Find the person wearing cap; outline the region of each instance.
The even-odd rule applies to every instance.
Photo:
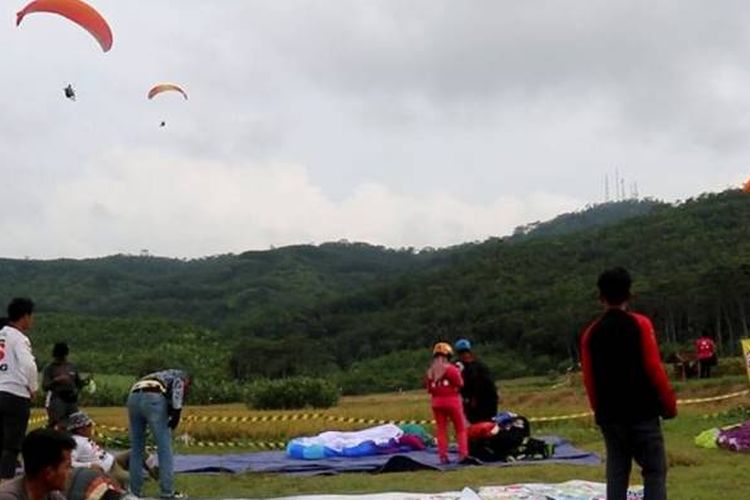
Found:
[[[468,339],[460,339],[453,345],[459,359],[457,365],[461,369],[464,382],[461,392],[464,412],[468,421],[473,423],[492,421],[498,412],[499,398],[495,382],[488,367],[477,358]]]
[[[78,398],[79,392],[85,384],[76,366],[68,361],[69,347],[66,342],[59,342],[54,345],[52,352],[53,361],[44,368],[42,380],[42,387],[47,393],[46,405],[48,417],[48,426],[53,428],[70,415],[78,411]]]
[[[144,479],[142,465],[144,463],[146,428],[149,427],[156,442],[159,467],[160,498],[169,499],[186,498],[184,494],[173,490],[173,461],[171,443],[171,430],[175,429],[179,423],[184,400],[190,387],[191,379],[185,371],[170,369],[146,375],[133,385],[127,403],[129,422],[129,432],[131,443],[130,468],[130,492],[140,498]]]
[[[72,454],[72,467],[77,468],[90,468],[105,473],[117,482],[123,488],[127,488],[129,481],[129,463],[130,451],[121,452],[115,455],[105,450],[96,443],[93,438],[94,421],[85,413],[80,411],[69,415],[65,421],[65,428],[72,436],[76,443],[76,447]],[[150,474],[154,474],[151,468],[146,466]]]
[[[450,344],[443,342],[437,342],[433,348],[433,359],[425,378],[425,384],[431,397],[431,405],[437,428],[437,438],[439,458],[441,463],[448,463],[448,421],[452,422],[455,430],[458,446],[460,463],[469,461],[466,423],[461,400],[460,392],[463,382],[461,374],[457,367],[450,362],[452,351]]]
[[[31,343],[27,335],[33,324],[33,302],[27,298],[14,298],[7,307],[8,323],[0,331],[0,444],[2,451],[0,458],[0,480],[10,479],[15,476],[18,455],[27,430],[31,404],[38,388],[38,376],[36,362],[32,352]]]

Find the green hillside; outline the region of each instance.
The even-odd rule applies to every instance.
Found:
[[[314,339],[306,345],[342,366],[405,349],[425,348],[434,341],[465,336],[515,355],[512,359],[532,361],[543,357],[551,368],[574,355],[577,332],[599,312],[595,287],[597,275],[605,268],[621,264],[629,268],[635,277],[636,308],[653,316],[663,344],[676,344],[688,341],[704,329],[716,334],[725,352],[736,352],[738,338],[747,334],[746,310],[750,281],[750,199],[738,192],[702,196],[674,207],[661,205],[646,215],[602,227],[556,236],[534,238],[519,242],[507,239],[489,241],[466,250],[454,265],[428,272],[405,274],[383,285],[362,289],[346,297],[326,302],[286,323],[247,325],[248,338],[257,330],[272,338]],[[245,349],[234,351],[239,363]],[[254,340],[247,340],[247,349],[255,349]]]
[[[362,244],[331,243],[318,246],[292,246],[270,251],[256,251],[235,255],[224,255],[186,261],[159,257],[114,256],[95,259],[77,260],[64,259],[47,261],[0,259],[0,297],[27,295],[36,298],[41,311],[112,316],[137,316],[164,317],[214,327],[219,327],[238,318],[251,317],[258,310],[308,305],[395,275],[428,267],[437,260],[437,256],[419,256],[408,250],[393,250]]]
[[[335,375],[349,392],[362,392],[388,379],[388,387],[399,387],[423,366],[419,353],[436,340],[466,336],[483,345],[488,358],[504,374],[542,373],[567,366],[575,356],[576,334],[598,311],[594,283],[600,270],[621,264],[631,269],[636,280],[637,307],[653,316],[666,349],[690,339],[702,328],[717,332],[725,351],[732,351],[746,331],[745,306],[750,284],[748,257],[750,253],[750,198],[736,191],[702,196],[675,206],[649,201],[630,201],[606,204],[521,227],[511,236],[437,250],[395,250],[349,242],[297,246],[185,261],[154,257],[117,256],[84,260],[0,260],[0,296],[29,295],[39,303],[39,319],[33,340],[43,360],[53,341],[68,339],[79,361],[97,372],[134,373],[158,364],[180,364],[211,377],[253,378],[311,374]]]

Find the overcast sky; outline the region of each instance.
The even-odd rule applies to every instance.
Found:
[[[0,31],[0,165],[4,179],[0,227],[0,255],[12,257],[87,257],[149,250],[152,254],[188,257],[342,239],[399,247],[443,246],[510,233],[515,226],[604,200],[604,175],[616,169],[644,195],[672,201],[740,184],[750,173],[750,1],[649,0],[645,1],[390,0],[92,0],[114,31],[114,47],[105,55],[90,35],[58,15],[30,14],[18,29],[13,23],[25,0],[2,0]],[[147,90],[157,81],[178,81],[191,96],[188,102],[174,94],[146,100]],[[61,90],[72,82],[79,100],[66,101]]]

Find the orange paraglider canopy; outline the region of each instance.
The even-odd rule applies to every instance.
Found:
[[[181,93],[185,100],[188,100],[188,95],[179,85],[171,83],[159,83],[150,89],[148,93],[148,99],[152,99],[156,96],[164,92],[171,91],[175,91]]]
[[[744,183],[742,188],[745,193],[749,193],[750,195],[750,179],[749,179]]]
[[[113,36],[110,27],[104,18],[91,6],[80,0],[34,0],[17,13],[17,27],[27,14],[36,13],[52,13],[60,15],[74,22],[89,32],[98,41],[104,52],[110,51],[113,43]]]

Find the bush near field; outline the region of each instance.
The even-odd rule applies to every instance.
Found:
[[[277,380],[263,380],[252,384],[247,395],[246,401],[249,407],[256,409],[293,409],[316,408],[329,408],[336,405],[339,399],[339,391],[332,382],[322,379],[303,377],[297,377]]]

